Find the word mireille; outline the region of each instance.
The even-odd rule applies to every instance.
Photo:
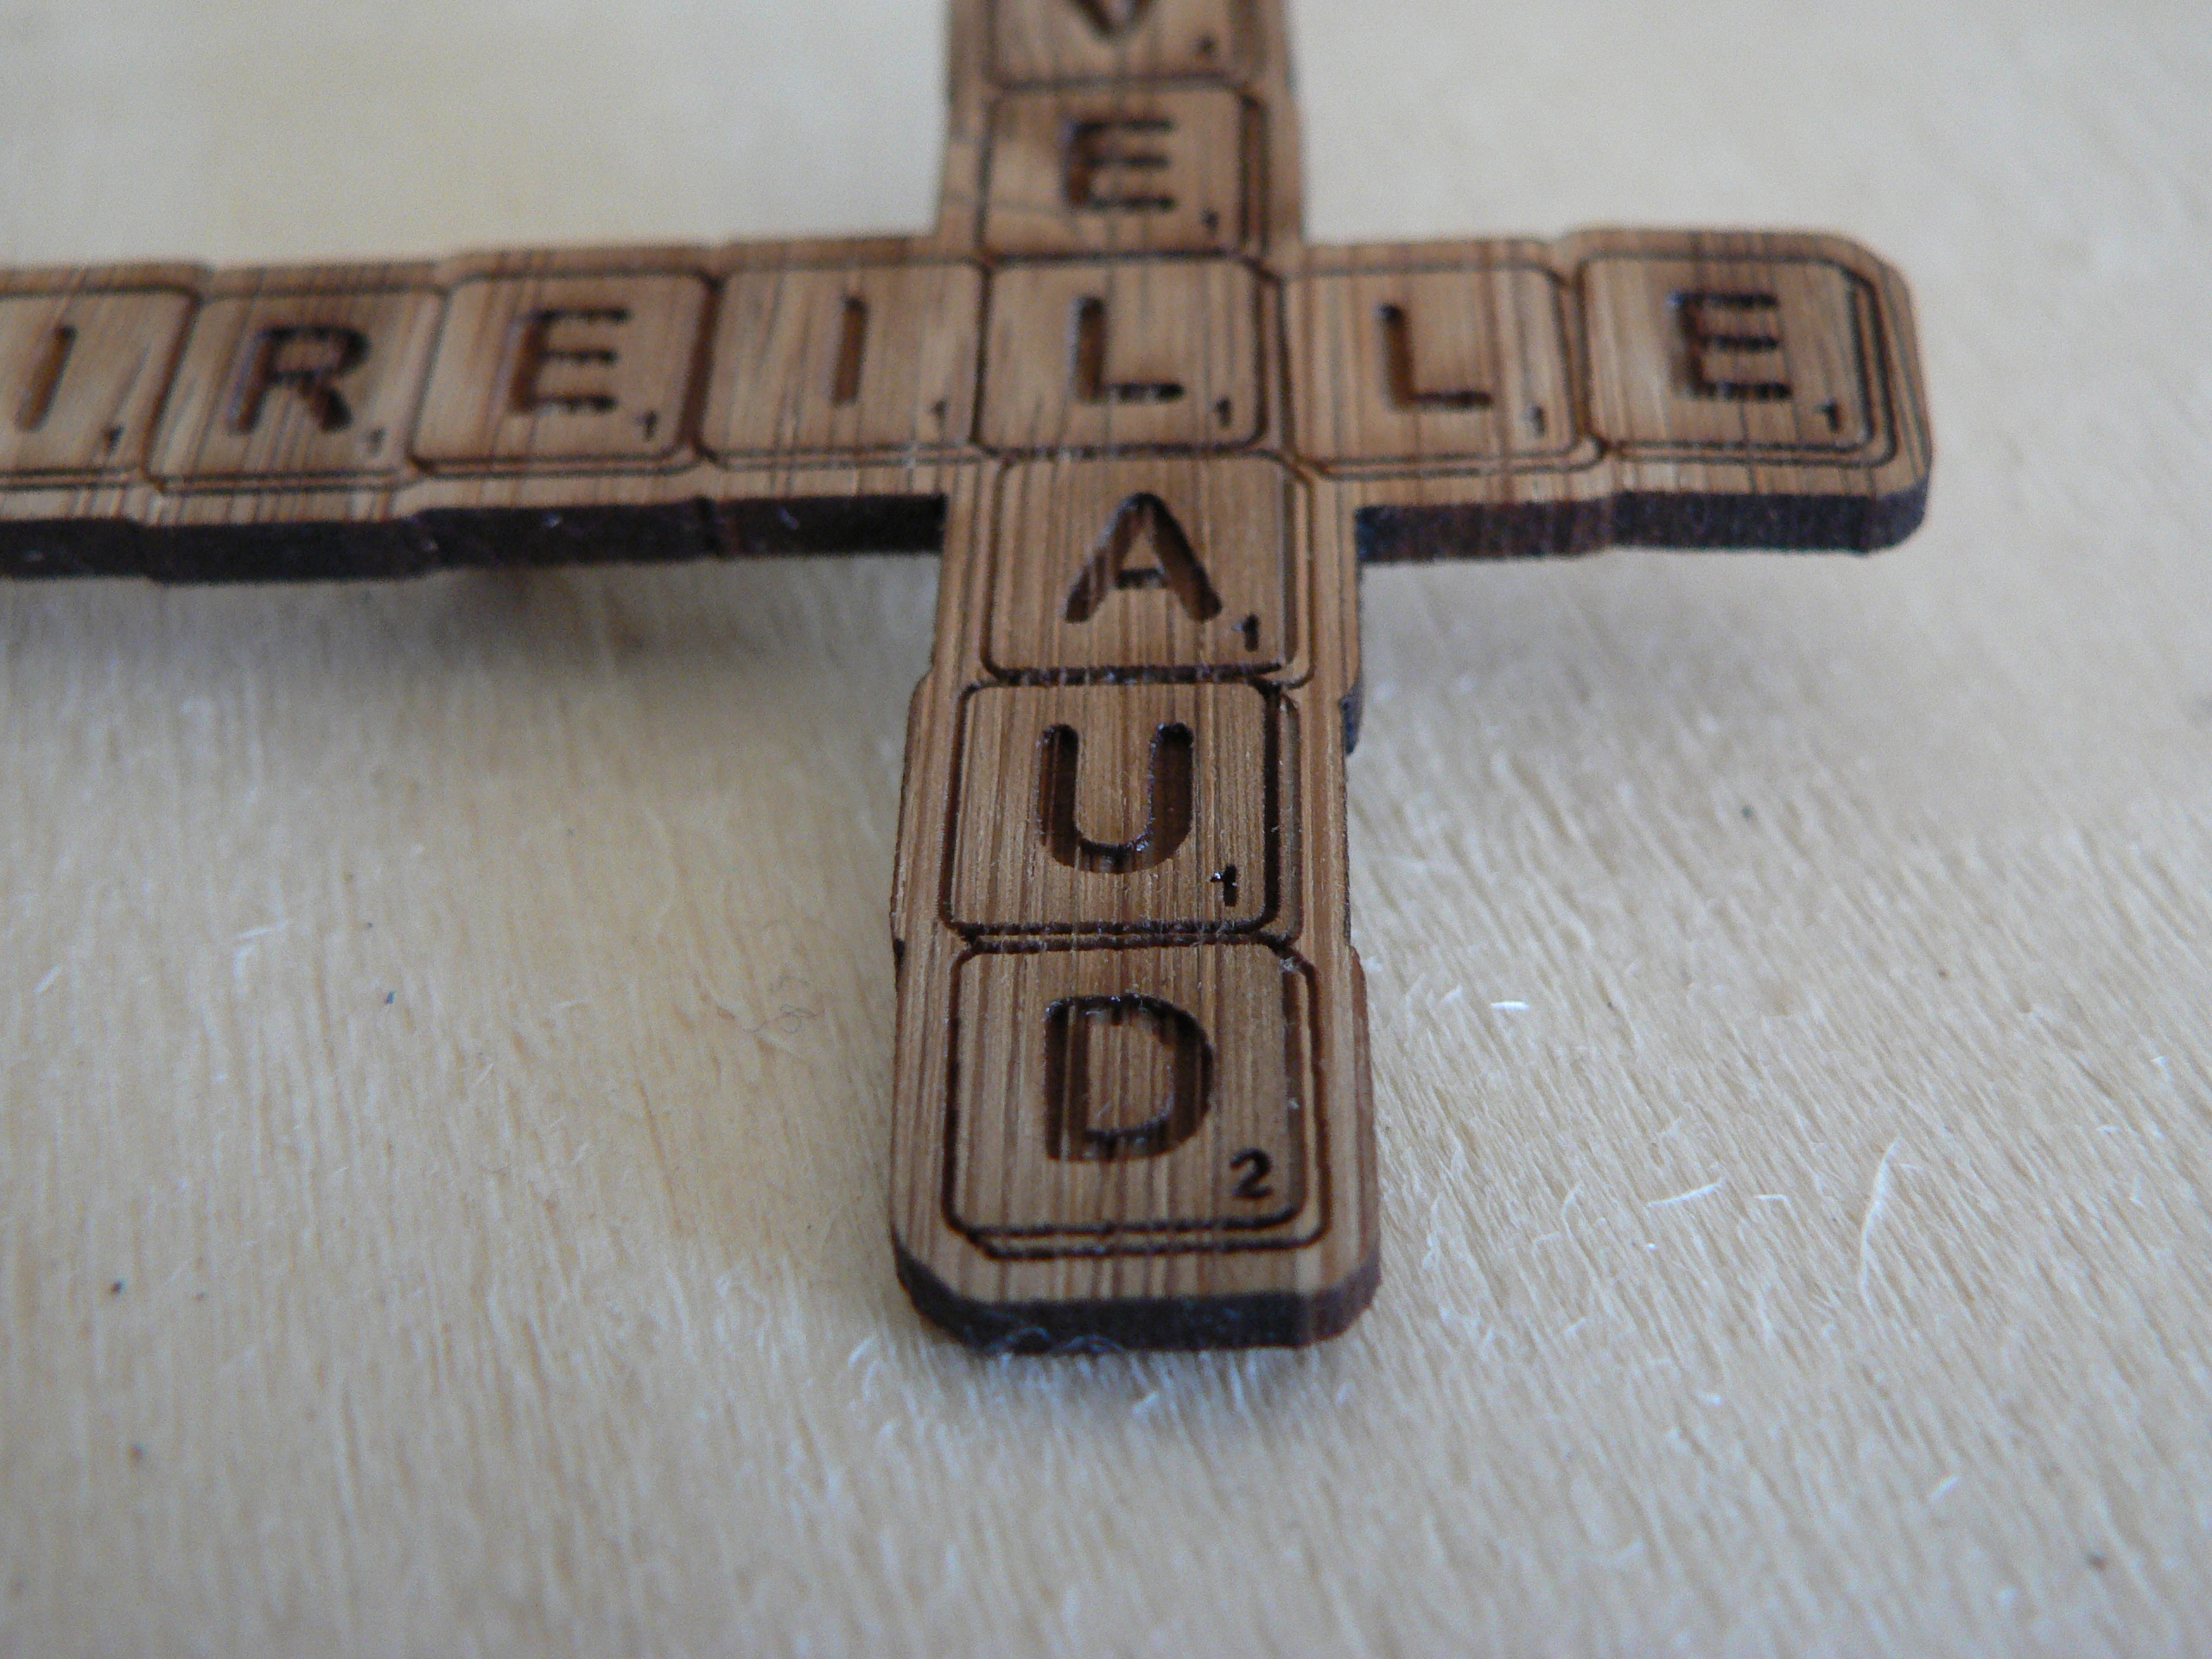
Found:
[[[486,255],[435,264],[228,270],[145,266],[0,273],[0,574],[230,581],[378,579],[450,568],[864,550],[944,555],[934,658],[912,703],[893,914],[899,986],[892,1217],[898,1273],[924,1312],[976,1344],[1024,1348],[1298,1344],[1347,1326],[1376,1285],[1377,1206],[1363,980],[1346,931],[1345,760],[1357,733],[1359,563],[1572,553],[1616,544],[1873,550],[1910,535],[1923,514],[1932,454],[1909,299],[1895,272],[1849,242],[1798,233],[1599,232],[1564,239],[1318,247],[1300,234],[1300,153],[1280,0],[953,0],[951,115],[940,223],[924,238]]]

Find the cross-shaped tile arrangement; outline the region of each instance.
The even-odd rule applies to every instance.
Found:
[[[0,573],[215,581],[378,579],[454,568],[860,550],[943,552],[934,663],[912,700],[893,913],[899,992],[892,1223],[899,1274],[923,1312],[974,1343],[1023,1348],[1300,1344],[1344,1329],[1376,1284],[1377,1203],[1362,976],[1346,931],[1345,766],[1358,718],[1357,574],[1362,562],[1568,554],[1617,544],[1871,550],[1904,538],[1923,516],[1932,455],[1908,295],[1897,275],[1858,246],[1821,235],[1667,232],[1329,248],[1301,239],[1299,134],[1280,0],[953,0],[949,148],[938,228],[926,238],[474,255],[445,264],[223,270],[148,265],[0,275]]]

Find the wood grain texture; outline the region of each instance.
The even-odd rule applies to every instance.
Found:
[[[1914,275],[1948,468],[1923,538],[1875,564],[1726,558],[1369,571],[1366,736],[1349,770],[1354,922],[1372,975],[1386,1278],[1362,1325],[1308,1354],[978,1362],[911,1319],[882,1262],[893,994],[882,927],[905,697],[925,664],[935,575],[925,563],[446,575],[408,588],[170,594],[126,583],[10,589],[3,612],[8,1044],[0,1643],[29,1652],[972,1650],[2192,1652],[2202,1648],[2205,974],[2205,431],[2196,21],[2182,11],[1582,7],[1484,16],[1406,4],[1299,16],[1318,234],[1340,244],[1617,221],[1847,225]],[[7,257],[64,265],[172,249],[252,264],[576,235],[620,241],[920,222],[927,212],[819,140],[821,87],[876,82],[853,40],[906,25],[827,4],[656,35],[655,13],[594,13],[568,74],[468,82],[503,126],[409,63],[410,18],[177,17],[24,12],[1,62]],[[606,138],[711,108],[705,168]],[[468,41],[503,25],[536,66],[543,36],[461,7],[440,22]],[[874,101],[939,121],[935,67]],[[310,157],[348,185],[353,228],[334,238]],[[563,149],[563,202],[504,192]],[[339,94],[397,115],[327,137]]]
[[[1932,462],[1909,300],[1894,272],[1844,241],[1771,234],[1595,232],[1553,247],[1306,247],[1281,12],[1067,0],[957,0],[946,186],[932,238],[467,256],[440,266],[212,272],[181,338],[178,296],[128,271],[20,272],[6,282],[18,414],[0,462],[0,570],[256,580],[414,575],[432,569],[940,545],[950,564],[935,663],[913,705],[895,935],[902,968],[893,1214],[899,1273],[924,1310],[979,1344],[1031,1347],[1299,1344],[1341,1331],[1371,1296],[1378,1268],[1372,1128],[1358,966],[1346,940],[1341,756],[1358,729],[1357,561],[1581,551],[1620,542],[1873,550],[1918,524]],[[1050,1192],[1071,1205],[1059,1252],[1007,1251],[972,1213],[1035,1215]],[[1230,995],[1191,963],[1245,976],[1256,940],[1279,951],[1284,998]],[[1238,1140],[1262,1074],[1281,1093],[1280,1132]],[[168,389],[149,461],[130,438],[155,383]],[[1159,1182],[1218,1202],[1162,1230]],[[1063,1133],[1095,1097],[1132,1119]],[[976,956],[1048,953],[1005,976]],[[976,1047],[978,1009],[1011,1026]],[[94,489],[54,487],[72,463]]]

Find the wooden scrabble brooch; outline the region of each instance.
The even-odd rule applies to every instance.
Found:
[[[1301,239],[1299,137],[1281,0],[952,0],[951,111],[940,223],[926,238],[474,255],[444,264],[221,270],[144,265],[0,274],[0,570],[14,577],[136,575],[171,582],[386,579],[448,569],[869,550],[943,553],[934,661],[912,701],[892,912],[898,984],[892,1230],[898,1273],[923,1313],[973,1344],[1014,1348],[1299,1344],[1343,1331],[1377,1283],[1377,1198],[1362,974],[1346,931],[1345,764],[1358,724],[1357,567],[1366,562],[1573,554],[1613,545],[1871,550],[1902,540],[1923,518],[1932,455],[1909,296],[1897,273],[1852,243],[1817,235],[1669,232],[1327,248]]]

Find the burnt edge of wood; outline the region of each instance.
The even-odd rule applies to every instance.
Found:
[[[1748,550],[1872,553],[1898,545],[1919,529],[1928,508],[1929,478],[1924,475],[1910,488],[1887,496],[1800,495],[1630,492],[1581,502],[1364,507],[1354,518],[1361,563],[1429,563],[1448,559],[1565,556],[1636,546],[1675,550]]]
[[[114,518],[0,522],[0,579],[143,577],[166,583],[271,583],[403,579],[447,570],[664,563],[761,556],[939,553],[947,505],[942,494],[716,500],[707,499],[654,505],[436,509],[392,521],[145,526]],[[1925,476],[1908,490],[1879,498],[1632,492],[1586,502],[1363,507],[1356,515],[1357,546],[1362,564],[1580,555],[1625,547],[1872,553],[1902,543],[1920,527],[1928,507],[1929,480]],[[1357,710],[1347,709],[1347,733],[1357,733]]]
[[[433,509],[404,518],[377,522],[340,521],[146,526],[119,519],[51,519],[0,524],[0,580],[135,576],[165,583],[273,583],[404,579],[448,570],[644,563],[806,555],[935,554],[941,550],[946,503],[942,494],[721,500],[702,499],[658,505]]]
[[[1134,1351],[1192,1351],[1203,1350],[1309,1346],[1347,1331],[1370,1305],[1380,1283],[1380,1251],[1370,1252],[1357,1270],[1338,1284],[1308,1296],[1291,1292],[1268,1292],[1225,1297],[994,1304],[968,1300],[954,1292],[893,1240],[897,1275],[915,1306],[925,1317],[979,1353],[1065,1356]]]

